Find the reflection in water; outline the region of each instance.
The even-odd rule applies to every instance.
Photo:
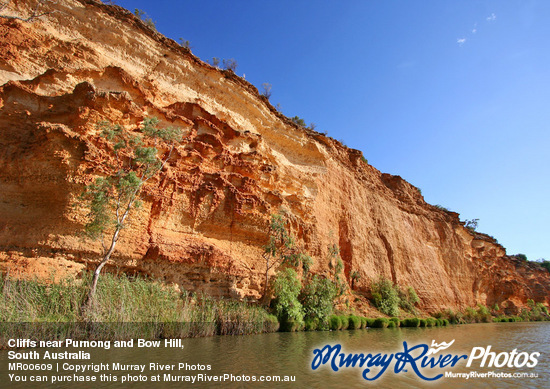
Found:
[[[152,382],[127,384],[119,382],[84,384],[67,383],[56,385],[57,388],[123,388],[127,387],[146,388],[217,387],[230,388],[261,387],[294,388],[310,387],[329,388],[363,388],[367,387],[386,388],[406,387],[417,388],[445,386],[449,388],[484,387],[512,388],[516,387],[547,388],[550,382],[550,344],[550,323],[494,323],[431,328],[374,329],[350,331],[281,333],[235,337],[219,337],[188,339],[184,340],[185,349],[168,348],[128,349],[88,349],[92,357],[92,361],[59,361],[75,364],[120,362],[126,364],[146,364],[146,375],[151,376],[158,374],[162,377],[165,372],[149,372],[149,363],[171,364],[186,363],[190,365],[211,365],[211,371],[178,371],[166,372],[176,375],[195,375],[199,373],[214,375],[232,374],[236,376],[244,375],[296,375],[296,383],[265,384],[237,382],[209,383],[162,382],[156,385]],[[473,347],[493,346],[491,351],[510,352],[514,349],[526,353],[540,352],[539,363],[535,368],[480,368],[478,363],[467,369],[464,359],[454,368],[445,370],[457,372],[486,372],[490,371],[514,373],[520,371],[539,373],[539,378],[486,378],[482,379],[442,378],[434,384],[419,380],[413,372],[393,374],[393,363],[381,378],[374,382],[367,382],[361,376],[362,368],[344,369],[334,373],[327,365],[313,372],[310,367],[314,349],[329,344],[341,344],[345,353],[391,353],[403,350],[403,340],[410,346],[422,343],[431,345],[432,340],[449,342],[454,339],[454,344],[443,353],[470,354]],[[47,386],[28,382],[16,386],[8,380],[8,367],[7,352],[3,350],[0,354],[1,387],[41,388]],[[442,371],[426,371],[427,376],[433,376]],[[120,378],[128,372],[117,372]],[[97,373],[98,380],[101,373]]]

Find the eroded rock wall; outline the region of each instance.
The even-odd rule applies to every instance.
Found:
[[[355,284],[357,292],[367,294],[371,281],[382,275],[403,286],[414,286],[426,311],[506,302],[512,307],[522,307],[528,298],[550,304],[549,272],[506,256],[505,249],[489,237],[465,230],[455,213],[443,211],[426,203],[419,190],[399,177],[381,173],[361,159],[362,154],[316,132],[299,128],[275,110],[250,84],[229,71],[221,71],[199,60],[183,47],[153,31],[127,11],[93,1],[66,0],[44,4],[44,11],[56,11],[31,22],[0,19],[0,265],[11,272],[47,276],[55,269],[57,277],[77,273],[99,259],[100,244],[81,237],[86,213],[77,200],[85,185],[104,172],[109,157],[95,124],[106,119],[134,132],[145,117],[156,116],[164,126],[179,126],[185,134],[160,176],[145,187],[144,206],[131,215],[129,227],[124,231],[111,268],[146,273],[187,289],[224,297],[258,299],[263,287],[262,247],[266,242],[270,214],[286,208],[290,228],[302,246],[315,260],[314,272],[328,274],[328,245],[339,245],[347,281],[354,270],[362,276]],[[12,1],[12,15],[26,16],[31,12],[28,1]]]

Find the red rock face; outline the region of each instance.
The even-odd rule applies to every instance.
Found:
[[[58,11],[31,22],[0,19],[0,266],[13,273],[65,276],[93,266],[99,258],[100,244],[81,237],[86,211],[77,200],[85,185],[105,172],[109,157],[95,124],[106,119],[134,132],[146,116],[158,117],[164,126],[179,126],[185,134],[160,176],[145,187],[143,207],[130,215],[130,225],[124,231],[110,269],[145,273],[187,289],[232,298],[258,299],[263,289],[262,245],[266,244],[270,214],[286,209],[290,229],[302,247],[315,259],[314,273],[329,273],[328,245],[339,245],[347,281],[354,270],[362,276],[354,284],[355,291],[367,295],[371,281],[382,275],[402,286],[414,286],[426,311],[505,303],[512,312],[525,305],[527,298],[550,304],[549,272],[506,256],[505,249],[486,235],[472,234],[462,226],[456,213],[442,211],[424,202],[419,190],[397,176],[383,174],[360,159],[362,155],[319,133],[296,127],[274,109],[252,86],[229,71],[221,71],[203,63],[174,42],[150,30],[126,10],[89,1],[65,0],[53,6]],[[26,15],[30,12],[23,1],[14,3],[13,14]]]

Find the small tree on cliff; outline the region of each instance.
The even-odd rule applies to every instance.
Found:
[[[309,256],[299,252],[295,244],[295,237],[286,230],[283,214],[280,213],[272,215],[269,231],[269,241],[264,247],[264,251],[263,258],[266,264],[265,273],[264,295],[263,296],[264,303],[268,304],[270,300],[269,293],[269,274],[270,270],[277,266],[284,264],[288,264],[293,267],[297,267],[301,265],[305,273],[308,272],[313,262]]]
[[[87,236],[94,239],[101,239],[103,251],[102,258],[94,272],[89,292],[83,306],[83,311],[93,303],[99,277],[102,269],[109,260],[114,251],[122,230],[125,226],[131,210],[140,206],[140,198],[144,184],[160,172],[170,157],[176,142],[181,139],[181,133],[179,129],[168,128],[162,129],[157,129],[158,119],[154,118],[145,118],[140,134],[126,131],[119,125],[114,125],[108,122],[101,122],[97,125],[101,131],[101,136],[105,141],[105,152],[109,154],[109,164],[104,166],[105,176],[96,178],[95,182],[87,186],[81,197],[87,201],[89,208],[88,221],[85,226],[85,231]]]

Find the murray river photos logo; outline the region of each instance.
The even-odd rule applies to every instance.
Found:
[[[435,372],[430,370],[453,367],[460,363],[466,363],[466,367],[512,367],[516,368],[527,367],[531,368],[536,366],[538,362],[539,352],[530,353],[514,351],[497,353],[491,351],[492,346],[480,347],[474,347],[469,354],[457,355],[443,352],[455,342],[453,340],[447,343],[443,342],[439,344],[432,340],[431,346],[420,344],[410,347],[406,341],[403,342],[403,351],[388,354],[378,353],[343,353],[341,344],[329,345],[313,350],[312,370],[316,370],[324,365],[328,365],[335,372],[348,368],[357,368],[362,369],[362,376],[365,380],[373,381],[381,377],[393,366],[393,372],[397,374],[411,370],[420,378],[427,381],[436,381],[445,375],[439,371]]]

